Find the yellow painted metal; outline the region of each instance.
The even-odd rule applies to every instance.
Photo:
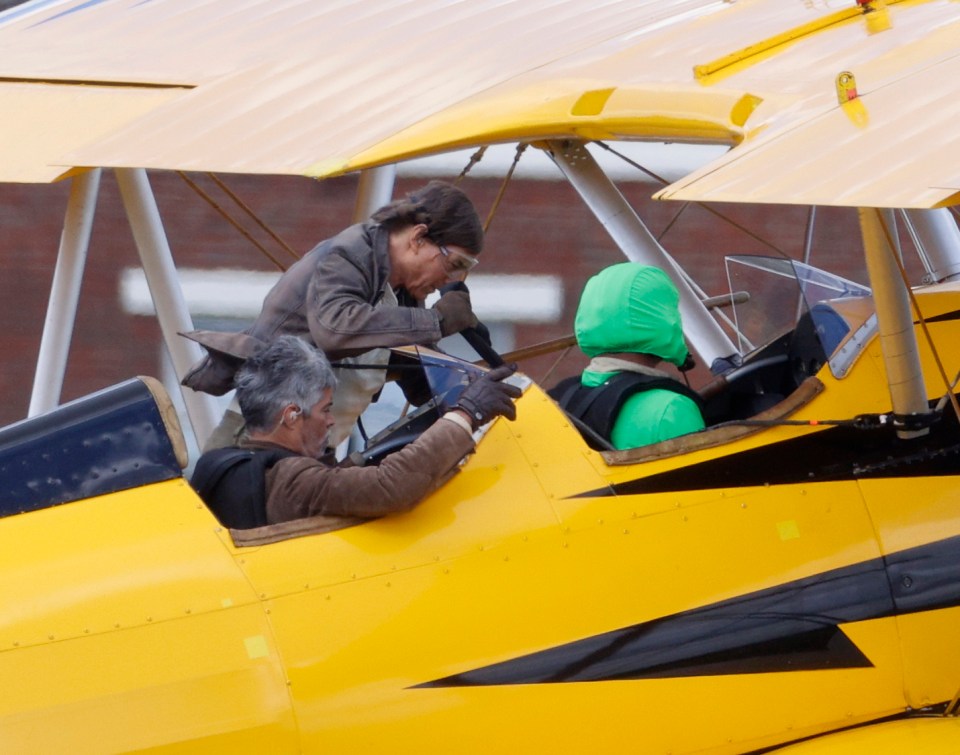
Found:
[[[308,167],[306,174],[322,177],[433,152],[481,144],[554,138],[605,139],[647,139],[705,143],[737,144],[743,139],[743,102],[755,102],[736,89],[705,90],[691,85],[666,87],[661,85],[621,86],[602,91],[609,93],[599,106],[590,82],[545,80],[519,88],[514,82],[443,110],[434,116],[427,117],[347,159],[325,159]],[[595,103],[595,110],[583,111],[584,97]]]
[[[431,511],[454,507],[457,523],[475,506],[482,506],[488,525],[505,513],[524,518],[532,491],[494,473],[526,462],[558,516],[556,528],[545,518],[534,528],[492,541],[482,536],[469,547],[461,540],[457,557],[437,543],[411,562],[394,553],[374,571],[350,576],[350,581],[278,597],[271,610],[288,632],[283,641],[300,671],[291,681],[301,720],[340,722],[305,733],[308,742],[335,749],[387,740],[405,743],[411,749],[438,747],[451,730],[496,727],[502,741],[519,748],[622,747],[615,721],[643,709],[662,726],[644,737],[652,750],[686,751],[704,746],[734,752],[772,742],[786,730],[794,738],[823,729],[809,722],[829,716],[822,686],[850,689],[828,697],[849,702],[831,727],[867,720],[858,702],[869,687],[869,707],[891,713],[904,708],[896,623],[891,618],[844,627],[878,668],[850,674],[811,674],[810,689],[791,677],[788,707],[776,708],[779,678],[671,680],[455,691],[411,689],[414,684],[597,633],[731,597],[745,588],[756,589],[880,555],[873,523],[853,482],[761,489],[599,499],[569,499],[571,493],[593,485],[599,466],[594,452],[558,453],[557,447],[575,443],[573,432],[550,408],[549,400],[532,388],[522,402],[523,425],[498,424],[489,438],[494,457],[477,454],[464,471],[506,486],[485,487],[483,499],[466,500],[464,490],[448,488],[453,504],[440,495],[404,519],[412,528]],[[808,417],[841,416],[856,395],[860,406],[885,407],[882,375],[868,358],[844,381],[832,381],[824,395],[803,413]],[[716,701],[694,733],[677,734],[684,726],[672,716],[694,689]],[[308,548],[278,555],[275,570],[307,570]],[[349,623],[355,632],[314,638],[309,631],[315,615],[323,615],[323,628]],[[558,728],[532,731],[529,710],[550,709]],[[580,719],[587,710],[598,725],[582,743],[580,729],[558,723]],[[273,557],[262,551],[247,563],[257,566],[254,582],[261,585]],[[769,442],[771,434],[699,455],[714,456]],[[643,465],[648,475],[697,460],[688,457]],[[343,689],[336,681],[363,666],[356,690]],[[491,748],[487,738],[462,741],[464,752]],[[612,468],[607,480],[630,479],[638,469]],[[424,531],[408,530],[414,544],[431,535],[432,525],[424,522]],[[351,542],[369,555],[382,552],[358,537]],[[508,585],[536,585],[519,595]],[[942,687],[953,683],[951,674],[938,676]],[[403,715],[408,708],[417,710],[417,722]],[[465,662],[463,648],[470,647],[476,656]],[[730,559],[729,553],[749,553],[749,558]],[[623,601],[624,592],[637,594],[636,601]],[[947,634],[932,646],[942,650]]]
[[[736,64],[740,63],[806,36],[814,34],[838,23],[860,16],[863,12],[855,6],[851,6],[779,33],[767,39],[755,43],[743,49],[728,54],[714,61],[694,66],[694,74],[697,79],[703,79]]]
[[[836,83],[838,102],[842,105],[857,97],[856,83],[854,75],[846,70],[837,75]]]
[[[925,717],[883,723],[839,733],[783,748],[776,751],[785,755],[849,755],[853,753],[922,753],[926,755],[951,755],[957,752],[957,742],[960,737],[960,718]]]
[[[218,524],[182,479],[83,501],[2,520],[0,537],[0,677],[9,681],[0,688],[0,749],[9,752],[112,752],[174,748],[184,752],[295,750],[296,734],[284,675],[269,621],[245,577],[229,556],[217,534]]]
[[[849,668],[687,675],[676,673],[588,682],[423,686],[433,681],[634,627],[638,633],[664,619],[960,535],[960,500],[955,477],[848,480],[606,496],[610,486],[723,458],[823,429],[779,426],[706,450],[613,467],[587,445],[535,384],[519,402],[517,422],[497,420],[456,477],[409,513],[342,530],[247,548],[236,546],[181,479],[0,520],[0,675],[19,681],[0,690],[0,747],[12,751],[189,751],[410,752],[622,751],[734,753],[781,744],[951,700],[960,682],[960,661],[954,651],[960,608],[937,609],[842,624],[840,629],[870,663]],[[880,346],[875,338],[842,381],[822,370],[824,390],[793,416],[810,420],[889,410]],[[960,287],[949,285],[917,292],[927,317],[957,311]],[[929,327],[938,344],[957,342],[957,320],[941,318]],[[915,741],[949,742],[946,726]],[[947,352],[946,369],[960,370],[960,356]]]
[[[290,671],[291,687],[307,750],[369,748],[388,740],[400,753],[436,749],[456,731],[497,731],[497,742],[507,749],[622,749],[624,732],[615,722],[642,717],[659,725],[641,727],[649,751],[739,751],[823,730],[867,719],[881,709],[886,715],[904,708],[901,665],[893,619],[865,622],[849,629],[876,667],[853,671],[739,676],[463,689],[416,689],[417,684],[532,652],[879,556],[872,526],[854,482],[740,491],[716,491],[614,498],[568,498],[575,493],[604,487],[591,451],[559,451],[582,443],[544,395],[531,387],[520,406],[522,422],[497,424],[484,444],[459,478],[465,487],[449,486],[399,521],[408,549],[389,549],[389,522],[381,522],[371,538],[361,527],[243,556],[255,587],[273,596],[270,608]],[[289,573],[313,575],[335,559],[339,574],[283,591],[274,586]],[[345,574],[346,542],[375,566],[361,573]],[[459,737],[459,752],[499,750],[486,736]],[[691,696],[714,701],[698,714],[697,728],[682,724]],[[541,490],[519,486],[512,473],[519,465],[532,474]],[[687,458],[643,466],[647,474],[690,462]],[[483,496],[469,496],[470,476],[483,483]],[[437,540],[438,515],[449,541]],[[788,688],[789,704],[775,704]],[[824,684],[837,692],[824,697]],[[544,514],[547,501],[556,515]]]
[[[297,752],[296,733],[285,682],[269,629],[260,606],[244,606],[209,614],[187,615],[171,620],[0,653],[0,668],[7,682],[0,697],[4,714],[0,718],[0,744],[7,753],[92,753],[137,751],[218,752]]]
[[[960,491],[954,479],[949,478],[862,480],[858,483],[866,499],[882,551],[886,555],[927,543],[960,535]],[[909,704],[915,708],[922,708],[952,697],[960,685],[960,655],[951,648],[952,641],[960,634],[960,609],[949,608],[936,611],[903,614],[897,617],[906,677],[905,684]],[[902,587],[909,596],[909,584]],[[912,579],[919,580],[922,575],[915,575]],[[911,579],[907,569],[905,579]]]
[[[754,746],[815,730],[810,722],[833,718],[832,726],[863,719],[866,710],[893,712],[903,706],[893,621],[879,622],[860,644],[876,663],[876,669],[803,674],[665,679],[443,690],[413,688],[419,683],[725,598],[742,590],[768,586],[757,574],[759,564],[772,581],[802,576],[808,568],[826,568],[876,554],[862,506],[854,495],[850,509],[830,516],[814,510],[806,537],[782,539],[773,520],[796,512],[774,513],[772,500],[742,510],[737,500],[642,519],[594,521],[590,529],[553,528],[483,544],[452,562],[442,561],[276,599],[270,605],[291,671],[291,691],[298,707],[298,719],[312,728],[303,732],[307,750],[373,749],[386,740],[399,752],[436,750],[459,731],[458,752],[536,750],[619,750],[640,736],[649,751],[743,751],[745,741]],[[833,528],[839,533],[861,532],[862,543],[837,550],[818,536]],[[524,507],[522,498],[485,501],[490,514]],[[692,700],[711,699],[697,714],[697,727],[685,725]],[[770,548],[752,553],[753,544],[766,539]],[[747,558],[730,559],[749,542]],[[300,569],[300,562],[284,558],[285,568]],[[849,702],[839,714],[835,711],[836,698]],[[636,729],[625,729],[616,722],[636,721]],[[496,742],[479,733],[496,731]],[[827,684],[837,697],[821,694]],[[831,498],[843,497],[832,487]]]

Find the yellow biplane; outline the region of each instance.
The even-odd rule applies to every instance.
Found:
[[[750,752],[957,752],[960,742],[960,410],[952,393],[960,368],[960,233],[949,207],[960,200],[960,147],[955,90],[960,77],[960,4],[952,0],[694,0],[580,3],[570,0],[311,3],[306,0],[34,0],[0,14],[0,86],[5,136],[0,181],[73,183],[29,418],[0,431],[0,675],[0,748],[7,752]],[[716,376],[701,386],[711,426],[699,433],[625,452],[598,448],[536,383],[526,379],[516,422],[494,421],[455,477],[408,514],[360,523],[307,520],[240,532],[223,528],[188,485],[182,432],[165,391],[150,379],[133,380],[57,408],[69,336],[100,172],[114,169],[177,373],[199,356],[176,332],[191,329],[145,169],[330,176],[365,170],[358,206],[371,208],[389,196],[396,162],[452,149],[518,141],[547,152],[628,258],[664,267],[678,283],[687,339]],[[870,286],[796,260],[739,257],[728,260],[733,308],[711,309],[598,165],[590,143],[603,140],[726,144],[724,155],[660,191],[660,199],[856,207]],[[370,458],[410,440],[442,405],[444,379],[476,368],[446,354],[404,351],[438,387],[434,403],[399,420],[371,441]],[[919,286],[907,278],[894,222],[909,226],[928,276]],[[203,396],[185,396],[191,427],[203,438],[217,417]]]

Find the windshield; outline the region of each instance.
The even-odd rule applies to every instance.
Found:
[[[816,338],[835,377],[843,377],[866,341],[876,330],[870,288],[864,285],[805,263],[780,257],[736,255],[725,259],[728,283],[733,301],[733,326],[739,351],[742,357],[792,332],[795,339],[807,335]]]
[[[381,445],[386,442],[404,443],[413,439],[456,404],[463,390],[475,376],[482,375],[485,370],[451,356],[420,347],[405,347],[391,350],[390,368],[396,378],[406,382],[406,393],[396,381],[389,380],[379,395],[362,414],[360,420],[364,430],[361,437],[351,438],[351,451],[367,449]],[[414,405],[408,402],[407,395],[413,395]]]
[[[455,406],[464,388],[476,377],[483,374],[483,370],[473,365],[464,362],[454,361],[447,357],[432,354],[425,350],[417,349],[424,375],[433,397],[434,406],[439,410],[441,414]]]

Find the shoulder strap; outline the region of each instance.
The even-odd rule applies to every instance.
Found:
[[[554,389],[560,396],[554,396],[563,409],[570,414],[582,419],[588,413],[595,401],[603,395],[603,391],[585,387],[581,383],[580,376],[576,375],[562,381]]]
[[[581,385],[579,374],[563,379],[547,391],[548,395],[558,402],[562,408],[566,409],[571,397]]]
[[[684,396],[692,400],[702,412],[705,405],[702,397],[698,393],[679,381],[669,377],[648,376],[637,373],[620,373],[615,379],[623,377],[622,382],[629,388],[634,389],[627,395],[627,399],[635,393],[656,389],[661,390],[667,390]],[[632,380],[625,379],[628,375],[632,376]]]
[[[592,448],[596,450],[614,450],[608,439],[602,437],[576,414],[568,410],[570,404],[580,392],[592,390],[582,388],[579,375],[563,379],[546,393],[556,400],[562,409],[566,412],[567,416]]]
[[[699,395],[678,381],[668,378],[629,372],[619,372],[603,384],[595,387],[583,387],[578,375],[560,382],[550,393],[567,412],[581,420],[603,438],[609,441],[614,423],[624,403],[635,394],[655,389],[668,390],[685,396],[693,400],[702,411],[704,403]]]
[[[223,525],[237,529],[245,529],[267,525],[266,510],[265,475],[267,470],[281,459],[297,455],[293,452],[282,449],[250,449],[227,447],[208,452],[199,459],[190,483]]]
[[[190,481],[193,488],[203,497],[204,493],[215,488],[221,479],[233,466],[249,459],[253,452],[252,450],[228,447],[213,450],[202,455],[196,465]]]

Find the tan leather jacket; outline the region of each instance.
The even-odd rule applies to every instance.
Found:
[[[351,226],[332,238],[322,242],[287,270],[266,296],[260,313],[253,325],[241,334],[233,334],[238,342],[251,336],[265,343],[282,334],[300,335],[323,349],[331,360],[357,355],[376,347],[389,347],[414,344],[434,344],[442,338],[437,311],[419,306],[376,306],[389,284],[388,232],[377,224],[368,222]],[[184,377],[183,384],[195,390],[221,395],[231,389],[234,375],[242,361],[213,350]],[[233,353],[243,352],[239,346]]]
[[[474,449],[473,437],[465,429],[454,422],[440,418],[415,441],[403,449],[386,457],[379,466],[363,467],[334,467],[309,457],[296,457],[281,459],[266,473],[266,510],[269,524],[318,515],[352,516],[371,518],[409,510],[426,495],[439,487],[454,474],[461,459]]]

